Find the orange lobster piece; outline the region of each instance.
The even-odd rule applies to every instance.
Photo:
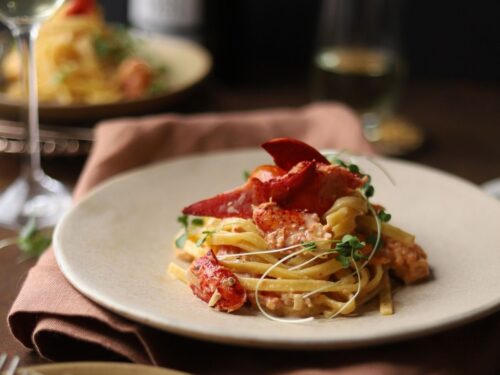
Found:
[[[270,201],[276,202],[280,208],[302,210],[320,215],[324,214],[333,204],[337,198],[351,194],[353,190],[361,186],[363,182],[360,176],[341,166],[331,165],[325,157],[312,147],[298,140],[286,138],[279,138],[263,143],[262,147],[271,154],[277,166],[261,166],[256,169],[245,184],[237,188],[208,199],[202,200],[184,208],[183,213],[191,215],[216,217],[220,218],[232,217],[252,218],[253,206]]]
[[[215,309],[220,311],[231,312],[237,310],[246,302],[247,296],[245,290],[234,273],[220,264],[212,251],[213,250],[209,250],[206,255],[194,260],[189,269],[190,279],[191,277],[190,287],[195,295]]]

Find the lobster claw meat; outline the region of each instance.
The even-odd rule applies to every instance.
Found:
[[[331,207],[337,198],[351,194],[353,190],[361,186],[363,182],[359,176],[342,167],[332,165],[316,150],[310,146],[300,141],[286,138],[279,138],[265,143],[263,147],[273,156],[277,166],[261,166],[256,169],[245,184],[235,189],[192,204],[184,209],[183,213],[188,215],[207,216],[222,218],[231,217],[252,218],[253,206],[270,201],[275,202],[282,208],[304,210],[321,216]]]
[[[262,144],[262,147],[272,156],[274,161],[277,166],[287,171],[289,170],[298,163],[302,161],[315,161],[319,163],[329,164],[329,162],[318,150],[303,142],[295,139],[287,138],[276,138]]]
[[[195,295],[215,309],[221,311],[231,312],[236,310],[243,306],[246,301],[247,296],[245,290],[233,272],[221,265],[215,256],[212,250],[208,250],[207,254],[193,261],[189,269],[191,281],[190,286]]]

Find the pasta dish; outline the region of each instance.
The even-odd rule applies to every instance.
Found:
[[[62,104],[93,104],[108,103],[145,97],[165,90],[165,67],[155,61],[154,57],[148,55],[123,28],[107,25],[95,0],[71,0],[62,6],[56,14],[41,26],[36,45],[39,101],[44,102]],[[3,90],[8,97],[20,99],[24,93],[20,74],[21,64],[18,52],[13,48],[2,61],[1,68],[6,84]]]
[[[375,190],[369,175],[363,173],[357,165],[343,160],[337,155],[330,155],[329,159],[310,146],[300,141],[287,138],[277,138],[263,144],[263,148],[273,157],[276,165],[262,165],[246,176],[245,184],[232,190],[187,206],[179,220],[183,227],[175,240],[174,249],[179,260],[189,262],[189,266],[182,266],[175,262],[170,263],[168,270],[172,276],[186,283],[197,297],[216,310],[227,312],[237,311],[247,305],[258,310],[270,319],[287,322],[302,322],[318,317],[330,318],[361,313],[361,307],[371,300],[378,300],[380,314],[389,315],[394,311],[392,296],[395,287],[420,281],[429,275],[427,256],[411,234],[389,223],[392,217],[384,207],[370,202]]]

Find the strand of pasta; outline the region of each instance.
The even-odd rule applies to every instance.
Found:
[[[280,260],[267,270],[256,283],[254,292],[256,304],[261,313],[269,319],[272,320],[285,323],[299,323],[306,322],[310,321],[314,319],[313,317],[298,319],[284,319],[272,316],[272,315],[267,313],[262,307],[260,303],[259,296],[258,294],[260,285],[264,282],[265,278],[272,270],[274,268],[278,266],[287,260],[307,250],[308,249],[302,249],[286,256]]]
[[[334,238],[338,239],[342,237],[346,234],[352,233],[356,227],[356,217],[367,212],[367,200],[359,196],[346,196],[337,199],[329,210],[324,215],[327,225],[331,228]]]
[[[332,319],[334,318],[343,312],[346,308],[352,304],[354,304],[356,299],[360,292],[362,287],[361,282],[361,278],[360,271],[354,259],[351,259],[356,271],[356,273],[358,277],[357,289],[355,293],[338,311],[331,315],[326,318],[328,319]],[[353,305],[353,309],[355,308]]]
[[[240,276],[239,279],[245,289],[254,291],[256,290],[270,292],[285,292],[289,293],[310,292],[317,290],[320,286],[324,292],[336,292],[343,293],[352,292],[356,290],[355,284],[347,284],[341,281],[334,282],[330,281],[309,279],[278,279],[264,278],[270,274],[265,272],[260,278]]]
[[[329,250],[331,251],[326,251],[322,252],[307,260],[290,268],[289,270],[291,271],[300,269],[301,268],[308,264],[309,264],[320,258],[332,253],[332,249]]]
[[[393,315],[393,308],[391,288],[388,272],[384,271],[383,277],[381,283],[381,289],[379,295],[379,310],[381,315]]]
[[[250,261],[240,262],[233,262],[221,261],[222,264],[227,267],[232,271],[240,273],[261,274],[265,273],[273,264],[267,263],[263,263]],[[276,278],[291,279],[305,279],[309,278],[307,275],[301,274],[297,272],[293,272],[283,267],[275,267],[268,275]]]
[[[392,238],[405,244],[410,246],[414,244],[415,240],[415,236],[397,227],[387,223],[381,223],[381,233],[386,236]],[[370,230],[377,230],[377,226],[376,219],[371,216],[361,216],[357,218],[357,222],[360,227]]]
[[[269,273],[270,276],[291,279],[314,279],[319,280],[336,272],[343,267],[336,259],[329,259],[329,260],[302,270],[293,270],[282,267],[277,267]],[[236,272],[256,274],[262,274],[272,266],[272,264],[248,261],[242,262],[229,262],[222,260],[221,263]]]
[[[367,294],[374,290],[379,286],[382,281],[382,280],[384,273],[383,267],[379,265],[373,267],[375,271],[370,273],[374,273],[374,274],[367,283],[364,287],[363,292],[365,294]]]

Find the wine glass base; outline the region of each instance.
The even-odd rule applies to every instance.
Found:
[[[366,134],[368,139],[376,151],[382,155],[397,156],[405,155],[415,151],[421,147],[425,140],[424,132],[418,127],[404,118],[399,117],[395,117],[381,122],[375,130],[371,129],[369,134]]]
[[[0,196],[0,225],[13,229],[18,229],[25,225],[31,218],[35,218],[38,228],[54,227],[58,221],[71,205],[71,197],[70,193],[63,184],[43,174],[36,181],[30,180],[22,176],[17,178]]]

